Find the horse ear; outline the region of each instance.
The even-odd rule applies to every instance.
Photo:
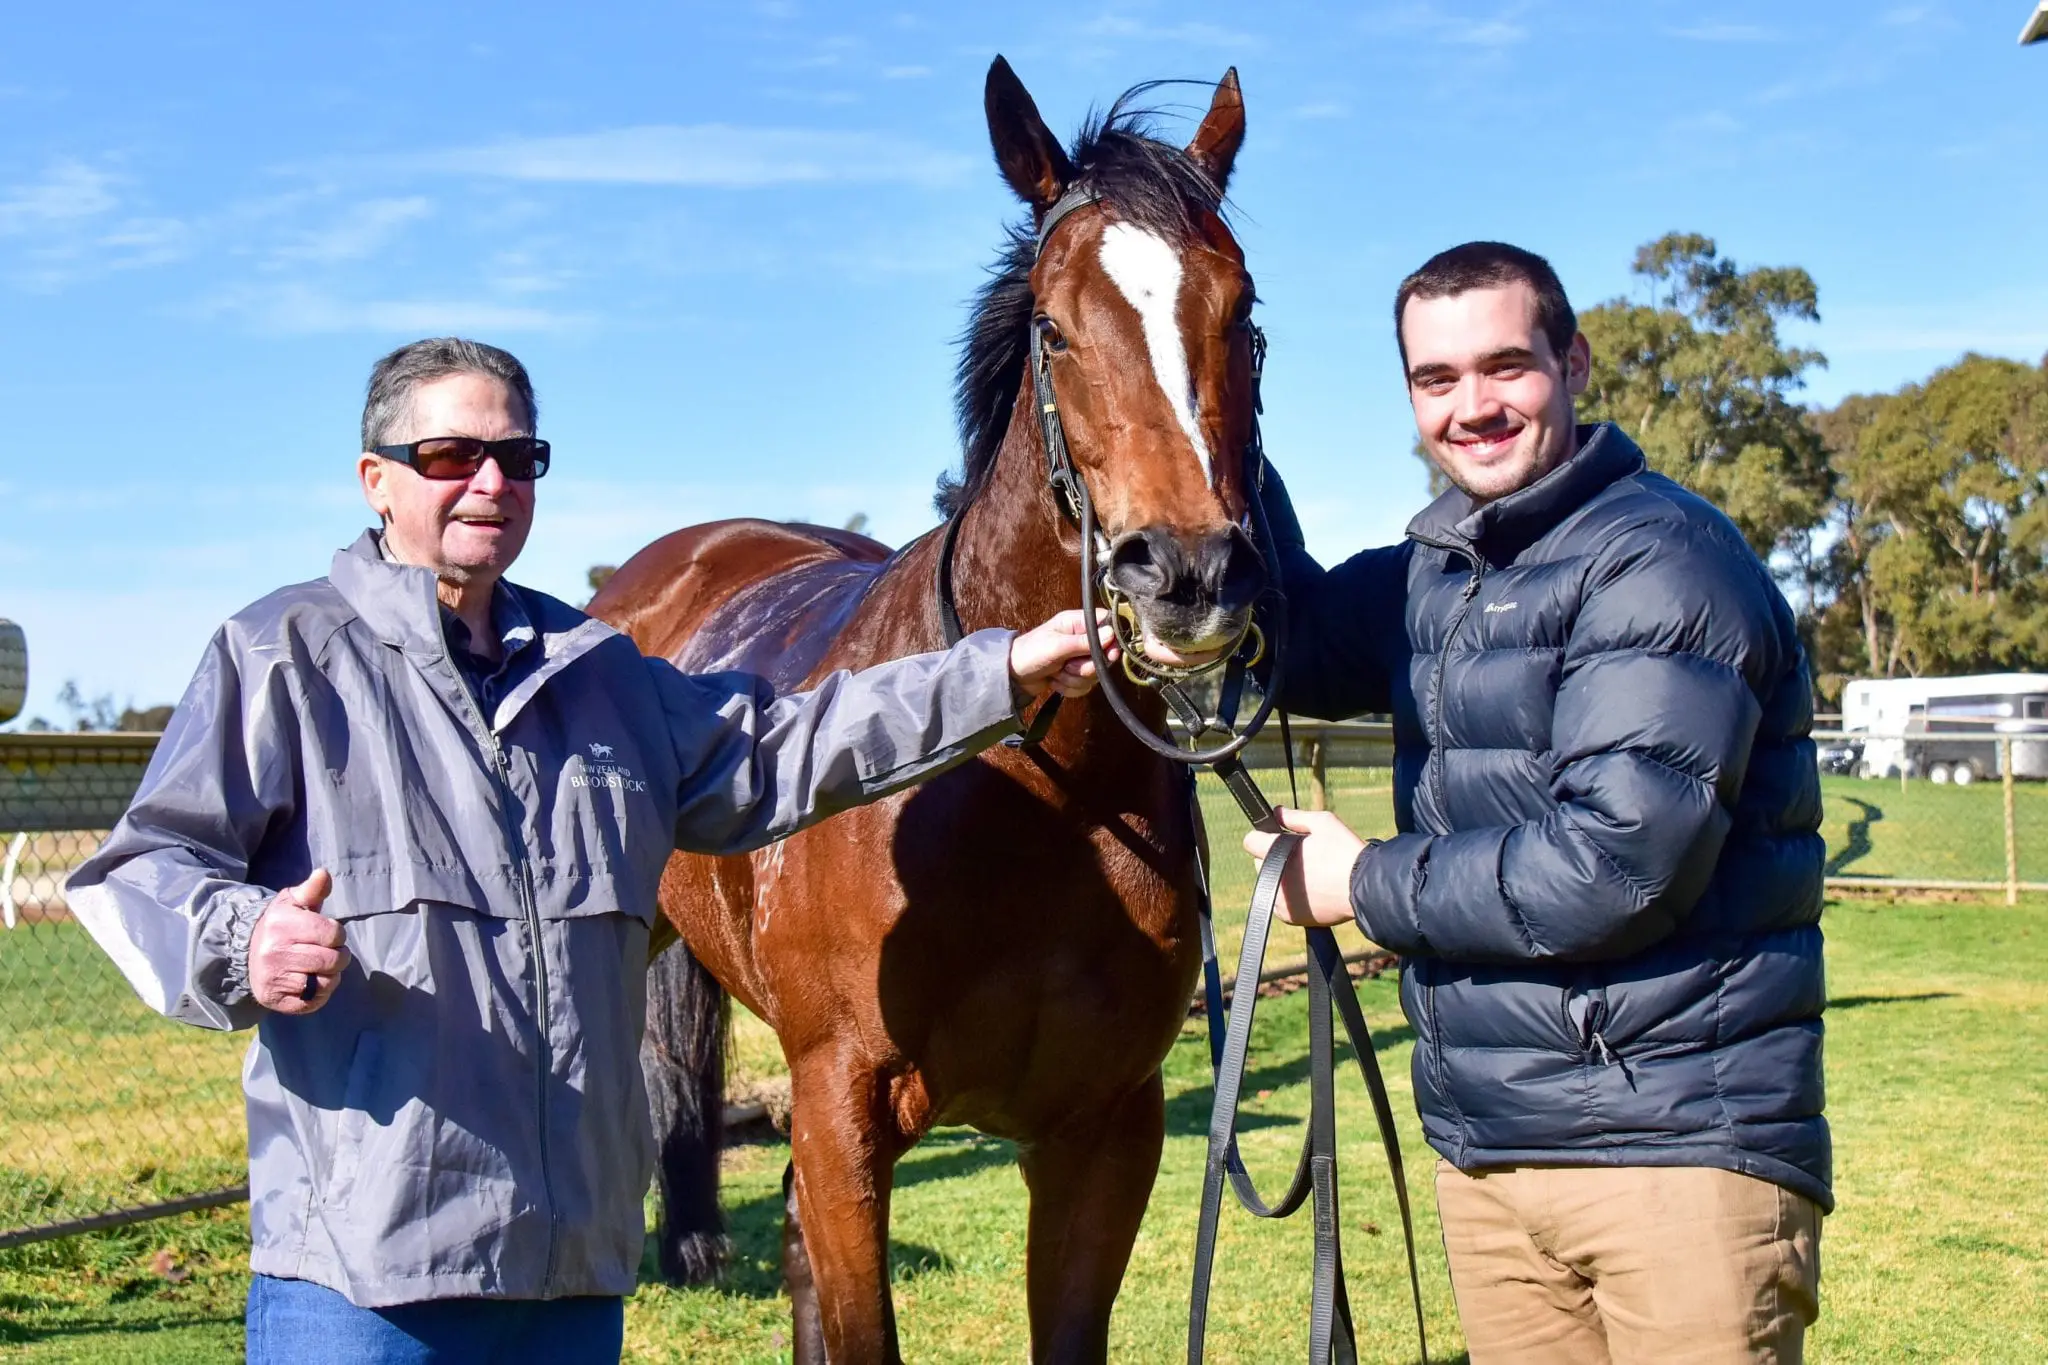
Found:
[[[1232,67],[1227,71],[1218,85],[1209,110],[1187,148],[1187,153],[1210,177],[1220,191],[1227,189],[1235,159],[1245,136],[1245,109],[1236,69]]]
[[[1021,199],[1041,213],[1056,204],[1073,176],[1073,169],[1062,147],[1043,121],[1032,98],[1005,59],[998,54],[988,72],[985,89],[985,108],[994,155],[1005,179]]]

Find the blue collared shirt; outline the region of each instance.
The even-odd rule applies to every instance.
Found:
[[[501,653],[495,661],[472,651],[472,635],[466,624],[444,604],[440,609],[443,631],[451,660],[476,697],[484,717],[494,714],[500,701],[542,661],[543,653],[538,647],[538,634],[519,588],[501,581],[494,586],[491,605],[491,628],[498,638]]]

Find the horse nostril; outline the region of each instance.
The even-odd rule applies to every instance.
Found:
[[[1265,586],[1265,570],[1254,547],[1239,527],[1232,526],[1204,537],[1196,551],[1195,564],[1204,588],[1217,606],[1229,612],[1247,608]]]
[[[1160,528],[1148,527],[1119,539],[1112,548],[1108,573],[1109,580],[1117,589],[1130,596],[1151,599],[1166,596],[1181,576],[1182,557],[1178,544]]]
[[[1231,526],[1185,539],[1162,527],[1147,527],[1123,537],[1112,546],[1108,568],[1109,581],[1120,591],[1133,598],[1197,609],[1219,608],[1233,612],[1247,609],[1264,585],[1264,570],[1251,543],[1240,529]]]

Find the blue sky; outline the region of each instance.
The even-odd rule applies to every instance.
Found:
[[[683,523],[739,513],[838,521],[861,511],[894,543],[929,526],[932,479],[955,458],[947,383],[963,305],[1015,207],[990,165],[979,97],[989,57],[1006,53],[1058,131],[1139,79],[1242,74],[1251,128],[1232,190],[1271,341],[1266,435],[1325,557],[1393,538],[1425,494],[1386,315],[1397,279],[1438,248],[1476,237],[1504,237],[1550,255],[1581,307],[1629,291],[1633,248],[1672,228],[1709,233],[1739,262],[1805,265],[1819,281],[1823,322],[1799,338],[1831,357],[1808,394],[1820,402],[1917,378],[1969,348],[2033,359],[2048,349],[2048,50],[2015,47],[2025,0],[1932,4],[1472,3],[966,6],[763,4],[403,5],[364,0],[348,5],[15,5],[0,52],[0,611],[25,625],[32,645],[31,710],[52,716],[62,682],[143,704],[175,698],[216,622],[276,585],[317,575],[367,518],[351,477],[362,382],[378,353],[418,336],[455,330],[509,346],[533,369],[557,459],[518,578],[581,601],[583,572]]]

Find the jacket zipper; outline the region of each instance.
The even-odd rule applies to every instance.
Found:
[[[549,1149],[549,1087],[552,1065],[550,987],[543,934],[532,883],[530,862],[512,805],[514,800],[508,761],[494,732],[490,732],[490,741],[503,798],[508,837],[517,862],[520,897],[532,948],[535,974],[536,1062],[538,1113],[538,1146],[543,1194],[548,1206],[548,1248],[540,1297],[549,1298],[555,1274],[558,1249],[559,1213],[553,1190]]]
[[[1432,783],[1441,813],[1447,807],[1447,793],[1443,771],[1442,714],[1442,692],[1449,652],[1483,580],[1484,560],[1474,551],[1416,536],[1417,542],[1465,556],[1472,567],[1472,573],[1461,592],[1459,609],[1448,627],[1438,655],[1431,690],[1428,735],[1431,745]],[[1431,1047],[1442,1092],[1452,1107],[1458,1126],[1458,1145],[1461,1158],[1468,1147],[1468,1129],[1453,1097],[1452,1083],[1446,1072],[1435,998],[1434,973],[1424,987],[1425,1014],[1428,1020]]]
[[[1447,790],[1444,775],[1444,750],[1442,730],[1443,686],[1450,650],[1483,580],[1484,561],[1475,554],[1469,554],[1469,561],[1473,566],[1471,575],[1461,592],[1459,607],[1449,626],[1439,651],[1431,692],[1431,715],[1430,738],[1432,749],[1433,782],[1440,814],[1447,816]]]
[[[549,1297],[556,1271],[559,1234],[559,1213],[553,1190],[549,1146],[549,1084],[552,1066],[550,990],[543,938],[527,851],[520,829],[508,760],[496,734],[483,719],[482,709],[461,672],[444,653],[444,661],[470,705],[480,738],[489,747],[500,792],[501,813],[509,848],[515,859],[522,914],[528,931],[535,976],[536,1065],[538,1130],[537,1135],[543,1197],[547,1205],[548,1239],[540,1298]]]

